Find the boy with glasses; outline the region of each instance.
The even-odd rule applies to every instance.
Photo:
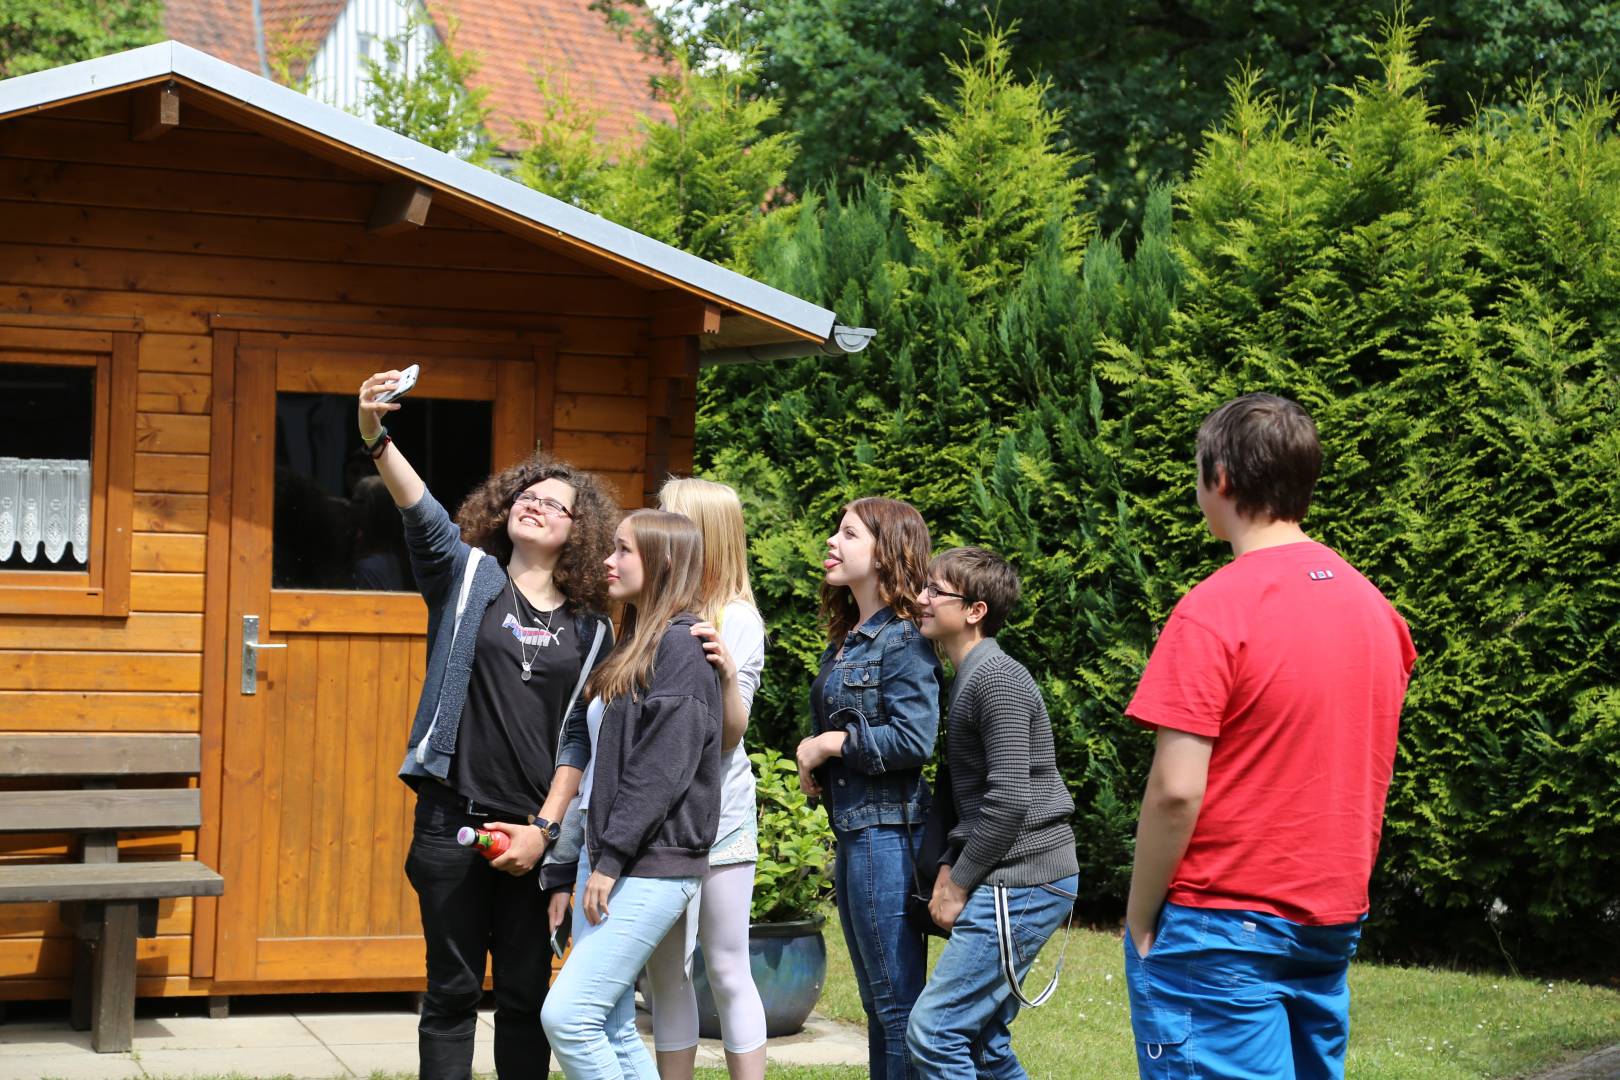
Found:
[[[907,1039],[916,1070],[924,1078],[984,1077],[1009,1080],[1027,1075],[1012,1052],[1008,1027],[1024,998],[1010,980],[1024,978],[1043,945],[1070,917],[1077,893],[1078,865],[1070,820],[1075,806],[1057,770],[1051,726],[1039,689],[1025,667],[1001,650],[994,637],[1020,596],[1018,575],[1002,557],[982,548],[956,548],[933,558],[921,597],[919,630],[949,657],[955,671],[946,726],[946,755],[959,822],[951,832],[929,908],[935,922],[952,933],[910,1018]]]
[[[1357,948],[1395,751],[1399,715],[1415,655],[1406,624],[1377,588],[1331,549],[1312,540],[1300,529],[1323,461],[1316,428],[1299,404],[1265,393],[1229,401],[1206,418],[1197,436],[1197,499],[1213,536],[1230,544],[1235,557],[1179,601],[1154,649],[1126,715],[1157,732],[1156,750],[1142,806],[1128,906],[1125,965],[1141,1077],[1340,1079],[1349,1031],[1347,968]]]

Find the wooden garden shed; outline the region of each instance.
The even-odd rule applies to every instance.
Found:
[[[0,83],[0,740],[15,732],[181,732],[201,735],[201,828],[123,840],[120,857],[200,858],[225,876],[223,898],[167,901],[138,953],[138,992],[144,996],[421,988],[423,963],[414,897],[401,872],[412,798],[395,778],[424,661],[425,612],[400,566],[396,521],[356,452],[353,397],[365,373],[418,362],[422,381],[390,430],[447,504],[488,472],[540,445],[612,479],[625,506],[641,505],[666,474],[691,468],[696,373],[701,364],[859,351],[871,333],[838,325],[834,314],[374,126],[173,41]],[[0,1000],[65,997],[72,942],[53,905],[0,904]],[[64,837],[0,838],[0,864],[63,857]],[[269,650],[244,679],[244,628],[254,616]]]

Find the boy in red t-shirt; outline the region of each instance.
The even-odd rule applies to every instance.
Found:
[[[1322,464],[1315,424],[1298,404],[1270,394],[1251,394],[1228,402],[1205,419],[1197,439],[1197,498],[1212,534],[1232,546],[1234,559],[1183,596],[1161,634],[1126,714],[1157,732],[1156,751],[1142,806],[1127,914],[1126,969],[1140,1074],[1145,1078],[1340,1078],[1349,1031],[1347,969],[1358,942],[1393,764],[1400,710],[1415,655],[1406,624],[1378,590],[1331,549],[1313,541],[1300,529]]]

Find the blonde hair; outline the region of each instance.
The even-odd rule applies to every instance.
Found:
[[[659,491],[659,505],[662,510],[684,515],[695,523],[702,535],[704,554],[702,615],[709,622],[718,624],[720,615],[729,603],[740,600],[757,609],[748,571],[746,530],[740,498],[731,486],[706,479],[670,477]]]
[[[671,618],[684,612],[698,612],[703,599],[703,537],[695,523],[683,515],[652,509],[639,509],[623,518],[643,567],[643,586],[635,603],[625,604],[621,639],[614,650],[592,673],[587,684],[587,696],[607,700],[650,687],[658,645]]]

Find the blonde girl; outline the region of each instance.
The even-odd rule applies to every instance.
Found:
[[[702,942],[704,961],[718,1012],[731,1080],[759,1080],[765,1075],[765,1010],[751,974],[748,940],[752,891],[758,850],[754,776],[742,739],[764,666],[765,632],[749,582],[743,512],[737,493],[729,486],[700,478],[670,479],[660,492],[660,508],[690,517],[702,534],[704,551],[702,623],[694,627],[721,679],[726,767],[718,834],[697,900],[661,943],[648,965],[655,1051],[661,1080],[689,1080],[693,1075],[699,1031],[697,999],[689,971],[694,937]]]

